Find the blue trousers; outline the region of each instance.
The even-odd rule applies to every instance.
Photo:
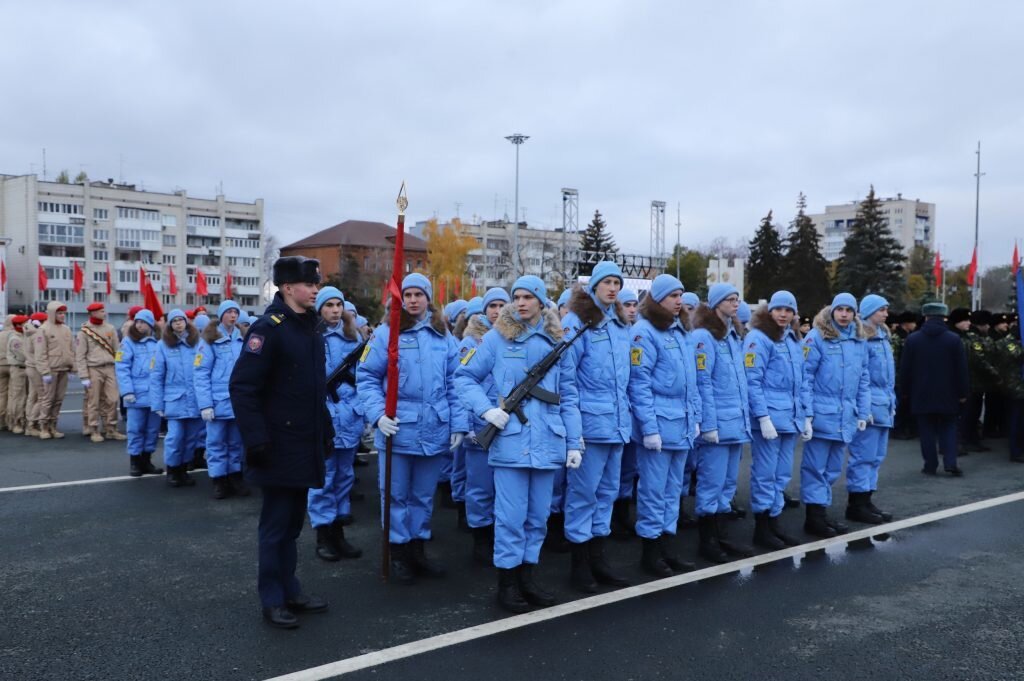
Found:
[[[872,492],[878,489],[878,471],[886,455],[890,431],[889,427],[880,427],[869,425],[865,430],[855,433],[853,441],[849,444],[849,455],[846,471],[846,483],[848,492]]]
[[[331,525],[339,516],[351,514],[350,497],[355,477],[353,465],[357,447],[351,448],[335,448],[331,454],[325,461],[325,483],[322,489],[310,489],[308,493],[308,510],[311,526],[315,528]]]
[[[208,474],[210,478],[221,477],[242,471],[243,445],[239,429],[234,419],[216,419],[207,423],[206,442],[206,454]]]
[[[204,422],[199,418],[186,418],[182,419],[167,419],[167,434],[164,441],[164,462],[166,466],[177,466],[190,462],[193,458],[195,450],[200,447],[205,437]]]
[[[725,491],[729,469],[738,470],[738,464],[742,451],[742,444],[713,444],[701,443],[696,451],[697,461],[697,494],[695,509],[697,516],[706,516],[729,511],[732,495],[726,496]]]
[[[438,477],[438,482],[451,482],[454,455],[448,448],[443,453],[439,454],[440,467]]]
[[[295,575],[297,564],[297,552],[296,543],[304,524],[307,490],[303,488],[293,488],[262,486],[263,500],[258,529],[259,541],[258,590],[262,606],[267,607],[283,606],[287,600],[295,598],[301,594],[301,587]]]
[[[624,445],[621,463],[620,474],[620,483],[617,500],[632,499],[639,471],[637,460],[637,453],[639,444],[632,440]]]
[[[551,514],[560,514],[564,513],[564,508],[567,483],[567,469],[563,467],[555,471],[553,482],[553,490],[551,508]]]
[[[464,502],[466,498],[467,472],[466,465],[466,445],[460,445],[453,454],[451,475],[450,479],[452,487],[452,500],[456,502]]]
[[[924,462],[924,469],[932,471],[936,470],[938,466],[938,458],[936,448],[941,450],[945,470],[951,470],[957,467],[958,448],[957,443],[957,415],[926,414],[916,416],[919,430],[921,451]]]
[[[794,452],[798,433],[780,433],[778,438],[770,441],[763,438],[759,430],[754,430],[752,444],[752,457],[750,487],[751,507],[753,514],[769,511],[772,517],[779,516],[784,506],[784,492],[791,480]]]
[[[637,513],[636,532],[641,538],[655,539],[664,534],[675,535],[679,513],[685,466],[689,450],[669,450],[657,451],[646,449],[639,442],[636,446],[636,456],[639,473],[639,480],[637,490]]]
[[[804,444],[801,465],[801,498],[804,503],[830,506],[832,502],[832,486],[842,473],[845,445],[842,441],[829,440],[822,438],[814,437]]]
[[[735,450],[730,450],[726,472],[726,477],[723,485],[720,506],[722,510],[718,512],[726,512],[731,509],[731,505],[736,493],[739,468],[743,451],[743,447],[741,443]]]
[[[568,469],[565,503],[565,536],[571,543],[583,543],[595,537],[609,536],[612,506],[617,497],[620,479],[620,471],[623,443],[588,443],[581,466],[576,469]]]
[[[415,539],[429,540],[432,534],[430,527],[434,498],[443,457],[442,455],[406,455],[397,453],[392,455],[392,476],[389,543],[403,544]],[[382,506],[381,515],[383,521],[384,475],[385,465],[379,467],[379,487],[381,491]]]
[[[495,502],[495,517],[494,566],[503,569],[512,569],[524,563],[538,564],[540,551],[546,534],[546,526],[551,504],[553,470],[504,467],[496,466],[494,470]]]
[[[691,455],[687,457],[684,470],[684,478],[685,484],[684,488],[688,492],[691,475],[697,470],[697,461],[696,450],[691,451]]]
[[[157,444],[161,419],[147,407],[129,407],[127,409],[126,424],[127,444],[127,453],[131,456],[136,456],[146,452],[151,453],[155,451]]]
[[[486,527],[494,524],[494,512],[495,496],[494,475],[492,467],[488,463],[487,452],[480,447],[470,444],[464,447],[464,455],[466,475],[466,485],[465,500],[468,525],[473,528]]]

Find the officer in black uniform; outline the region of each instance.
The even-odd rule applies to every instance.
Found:
[[[325,480],[325,457],[333,448],[334,430],[326,407],[325,354],[323,339],[318,330],[319,318],[315,311],[315,299],[321,279],[318,260],[295,257],[278,258],[273,267],[273,282],[279,288],[272,303],[251,327],[231,376],[230,389],[232,404],[245,446],[246,479],[263,490],[263,503],[259,523],[259,555],[258,588],[264,619],[272,626],[291,629],[299,625],[296,613],[325,612],[329,606],[325,600],[304,594],[295,575],[297,563],[296,543],[304,523],[309,488],[322,488]]]

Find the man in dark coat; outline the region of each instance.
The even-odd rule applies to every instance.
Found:
[[[245,447],[246,479],[263,490],[263,503],[259,523],[259,556],[258,589],[265,621],[279,628],[294,628],[299,625],[295,613],[327,611],[327,601],[303,594],[295,574],[297,562],[296,542],[304,523],[308,489],[324,487],[326,454],[333,446],[333,427],[326,407],[325,354],[322,336],[317,331],[319,320],[314,308],[320,277],[318,260],[287,256],[274,263],[273,278],[280,291],[249,331],[231,377],[230,396]]]
[[[919,332],[913,333],[906,339],[900,363],[900,387],[903,399],[908,401],[911,412],[917,419],[924,462],[923,473],[935,475],[938,465],[936,446],[942,451],[945,471],[958,478],[963,475],[957,464],[957,419],[963,404],[967,401],[969,389],[966,352],[958,336],[946,328],[943,319],[948,312],[947,306],[940,303],[927,303],[921,308],[926,321]]]

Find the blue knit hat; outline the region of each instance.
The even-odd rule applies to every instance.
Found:
[[[784,290],[780,290],[773,294],[768,304],[768,311],[780,308],[790,308],[796,315],[798,312],[797,302],[794,295],[788,291]]]
[[[486,310],[491,303],[498,301],[504,301],[507,305],[510,301],[509,293],[500,287],[494,287],[489,289],[488,289],[483,298],[483,309]]]
[[[448,304],[444,309],[444,318],[450,323],[454,323],[457,317],[467,308],[468,304],[466,300],[457,299]]]
[[[682,299],[683,304],[691,306],[695,308],[700,305],[700,300],[696,293],[690,292],[684,292]]]
[[[354,314],[357,314],[357,309],[355,305],[349,301],[345,300],[344,303],[344,308],[345,310]]]
[[[239,324],[251,324],[251,320],[249,314],[244,310],[240,310],[239,316],[236,323]]]
[[[356,323],[357,327],[362,327],[367,326],[368,322],[366,318],[362,316],[357,314],[356,317]]]
[[[198,331],[202,331],[211,321],[209,316],[205,314],[199,314],[194,318],[193,323]]]
[[[593,269],[589,283],[589,290],[594,291],[599,283],[604,279],[610,277],[615,277],[619,279],[621,285],[625,282],[620,268],[615,262],[606,260],[599,263]]]
[[[339,289],[333,286],[326,286],[318,292],[315,301],[315,310],[319,313],[323,305],[328,301],[332,299],[339,299],[344,304],[344,295]]]
[[[135,318],[135,322],[140,320],[146,322],[151,328],[155,328],[155,320],[154,315],[151,311],[147,309],[143,309],[136,313]]]
[[[546,287],[545,283],[539,277],[532,275],[524,275],[517,279],[511,288],[513,296],[517,289],[521,289],[525,290],[539,299],[542,305],[546,306],[548,301]]]
[[[470,299],[467,305],[466,312],[467,318],[475,314],[480,314],[484,311],[483,298],[478,296]]]
[[[747,324],[751,319],[752,313],[749,304],[745,301],[740,301],[737,311],[736,317],[741,324]]]
[[[182,318],[187,320],[187,316],[185,314],[181,309],[175,308],[168,313],[167,318],[167,322],[168,324],[172,323],[175,319]]]
[[[410,273],[403,279],[401,288],[403,293],[410,288],[418,288],[424,291],[428,299],[432,300],[432,287],[428,278],[422,274],[418,273]]]
[[[229,299],[220,303],[217,310],[217,317],[218,321],[222,318],[225,313],[230,310],[236,310],[241,316],[241,309],[237,303]]]
[[[563,306],[568,304],[572,294],[572,289],[568,288],[563,291],[558,298],[557,305],[559,308]]]
[[[617,300],[623,304],[631,302],[635,303],[639,301],[637,294],[632,290],[624,288],[620,290]]]
[[[708,304],[711,309],[715,308],[729,296],[735,294],[738,296],[739,293],[736,287],[731,284],[723,283],[717,283],[711,286],[708,296]]]
[[[847,292],[841,292],[835,296],[831,304],[832,311],[841,306],[849,307],[855,311],[856,311],[858,307],[857,302],[854,296]]]
[[[679,279],[669,274],[659,274],[652,282],[650,290],[650,294],[656,302],[660,302],[669,295],[676,291],[685,291],[685,287]]]
[[[862,319],[867,319],[880,309],[889,306],[888,301],[882,296],[875,294],[870,294],[862,298],[859,309],[859,314]]]

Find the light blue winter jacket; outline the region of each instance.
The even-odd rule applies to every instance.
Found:
[[[357,447],[364,429],[363,408],[357,396],[356,388],[343,380],[338,386],[337,391],[340,401],[336,403],[328,396],[327,405],[334,427],[334,447],[338,449],[348,449]],[[348,322],[344,321],[333,327],[329,327],[323,332],[325,349],[326,376],[330,374],[362,342],[353,318],[347,312]]]
[[[231,373],[243,347],[243,339],[238,329],[234,327],[229,335],[223,325],[211,323],[203,330],[197,350],[193,376],[199,410],[213,408],[215,418],[229,420],[234,418],[234,413],[230,398],[229,387]]]
[[[457,390],[473,414],[479,417],[488,410],[499,406],[498,402],[485,387],[489,381],[497,385],[497,392],[505,398],[526,375],[528,369],[543,359],[562,338],[558,314],[552,310],[545,310],[541,321],[532,328],[519,320],[511,306],[505,306],[491,331],[485,334],[481,343],[474,351],[464,356],[455,376]],[[531,398],[522,404],[528,423],[524,425],[514,413],[506,426],[493,441],[488,451],[488,463],[493,466],[545,469],[555,469],[564,467],[568,450],[579,449],[581,425],[574,369],[568,355],[564,354],[557,365],[546,374],[539,387],[561,396],[558,405]]]
[[[185,338],[174,336],[168,327],[162,341],[158,343],[151,383],[151,404],[153,411],[162,411],[167,419],[181,419],[198,418],[200,415],[194,387],[194,365],[199,341],[197,336],[193,341],[195,345],[189,345]]]
[[[864,324],[869,337],[867,341],[871,403],[871,412],[874,426],[891,428],[897,403],[895,388],[895,371],[894,358],[888,330],[883,325],[876,328],[875,335],[871,336],[871,324]]]
[[[135,395],[135,402],[128,406],[137,408],[150,407],[150,389],[151,373],[154,365],[157,341],[152,335],[144,337],[140,340],[134,340],[127,334],[121,341],[120,350],[116,357],[115,369],[120,395],[123,397],[130,394]]]
[[[783,330],[779,328],[765,308],[761,308],[754,315],[751,322],[752,329],[744,339],[744,364],[748,389],[750,413],[753,421],[768,415],[778,433],[800,433],[803,429],[805,414],[801,397],[803,386],[804,352],[795,324]]]
[[[703,304],[695,310],[695,328],[691,335],[695,357],[697,383],[702,402],[702,417],[700,428],[703,433],[717,429],[720,444],[735,444],[748,442],[750,438],[749,406],[741,338],[734,324],[727,326],[707,304]]]
[[[481,345],[484,335],[494,327],[483,314],[476,314],[468,321],[463,337],[459,344],[460,359],[465,358],[467,354]],[[472,406],[467,400],[464,391],[459,390],[459,396],[466,410],[469,428],[472,433],[478,433],[487,423],[474,413]],[[492,404],[497,404],[497,387],[492,376],[488,375],[482,379],[481,386],[486,393]],[[466,446],[478,447],[468,440]]]

